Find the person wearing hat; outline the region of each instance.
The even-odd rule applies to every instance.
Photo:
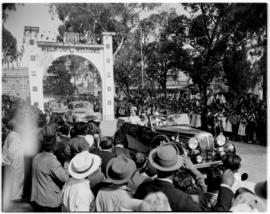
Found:
[[[43,138],[41,142],[42,146],[42,152],[36,155],[33,160],[32,165],[32,179],[31,198],[30,200],[35,211],[38,212],[60,212],[62,203],[61,192],[61,188],[64,183],[68,180],[69,176],[65,169],[61,165],[54,154],[54,150],[56,145],[56,133],[53,127],[47,126],[44,130]],[[64,165],[67,167],[67,164]]]
[[[234,194],[230,187],[231,187],[234,181],[233,173],[229,170],[225,171],[223,175],[216,206],[212,210],[207,207],[203,207],[199,204],[193,201],[190,195],[176,188],[173,184],[173,176],[175,171],[184,165],[184,160],[179,154],[178,148],[173,144],[166,144],[158,147],[152,150],[149,154],[149,160],[153,167],[155,167],[157,171],[157,178],[151,181],[144,182],[138,187],[136,192],[133,198],[141,199],[145,198],[149,193],[160,191],[164,193],[167,197],[173,212],[181,212],[216,211],[227,211],[230,209],[232,200]]]
[[[102,188],[98,191],[97,196],[95,201],[96,207],[97,212],[115,211],[121,211],[121,204],[129,198],[131,198],[131,194],[129,189],[127,188],[127,184],[136,169],[136,166],[133,160],[130,159],[123,155],[120,155],[112,159],[111,159],[107,165],[106,172],[106,178],[107,176],[106,182],[111,184],[110,185]]]
[[[267,181],[263,181],[265,182],[259,182],[255,184],[254,189],[255,194],[260,197],[266,200],[267,198]]]
[[[62,212],[83,212],[91,211],[91,205],[94,201],[94,196],[91,190],[89,181],[87,177],[92,174],[100,167],[101,163],[101,159],[99,156],[92,154],[87,151],[83,151],[75,156],[70,162],[68,169],[69,174],[71,177],[65,184],[62,191],[62,197],[63,201]]]
[[[9,184],[11,185],[6,185],[10,188],[8,191],[10,195],[9,199],[14,201],[15,200],[21,200],[23,194],[24,178],[25,174],[24,169],[24,152],[22,138],[20,134],[19,133],[19,127],[20,125],[16,119],[13,119],[8,122],[7,127],[8,127],[10,131],[7,136],[4,142],[4,144],[2,148],[2,163],[4,167],[5,165],[5,172],[7,172],[5,176],[5,181],[4,179],[5,184]]]
[[[137,107],[133,106],[134,107],[131,107],[130,113],[130,117],[128,119],[129,123],[137,125],[143,125],[142,121],[141,121],[140,117],[137,116]]]

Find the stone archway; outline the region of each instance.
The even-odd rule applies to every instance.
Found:
[[[114,90],[113,63],[112,40],[113,33],[102,33],[102,44],[81,44],[75,41],[62,43],[59,42],[42,40],[39,34],[39,27],[33,27],[25,26],[24,33],[24,56],[23,60],[28,64],[29,75],[30,95],[32,105],[36,103],[42,111],[44,110],[43,91],[43,81],[42,83],[43,76],[46,70],[53,61],[58,58],[67,55],[73,55],[81,57],[91,62],[97,69],[100,75],[102,84],[102,108],[103,120],[114,120]]]

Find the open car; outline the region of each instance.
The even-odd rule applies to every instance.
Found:
[[[235,148],[233,144],[221,134],[215,140],[211,133],[194,128],[190,126],[189,118],[187,114],[173,114],[169,115],[160,115],[147,117],[148,121],[145,126],[136,124],[131,124],[127,117],[118,119],[118,129],[115,135],[115,142],[121,142],[132,152],[139,152],[147,154],[151,151],[150,150],[162,144],[171,142],[175,142],[178,147],[181,154],[188,155],[197,168],[206,168],[215,164],[221,164],[221,157],[228,152],[235,152]]]

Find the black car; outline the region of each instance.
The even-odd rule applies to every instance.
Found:
[[[128,118],[119,118],[118,123],[118,129],[115,135],[115,142],[121,142],[132,152],[139,152],[148,154],[150,150],[162,144],[170,142],[175,142],[178,147],[181,154],[188,155],[197,168],[205,168],[215,164],[221,164],[221,157],[228,152],[232,152],[235,153],[235,148],[233,144],[221,134],[215,139],[211,133],[207,132],[191,127],[189,123],[189,119],[187,114],[172,114],[170,115],[165,115],[149,116],[145,124],[147,125],[137,124],[131,124],[128,120]]]

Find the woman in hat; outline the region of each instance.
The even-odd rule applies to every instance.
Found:
[[[100,167],[101,163],[101,159],[99,156],[92,154],[87,151],[83,151],[75,156],[71,161],[68,168],[68,172],[71,177],[66,183],[63,188],[62,193],[63,204],[62,209],[63,212],[81,212],[94,211],[93,206],[92,207],[94,200],[94,196],[91,190],[89,181],[87,177],[96,171]]]
[[[121,211],[122,209],[121,204],[129,198],[131,198],[131,191],[127,187],[128,182],[135,171],[136,170],[136,166],[133,160],[130,159],[123,155],[119,155],[118,157],[111,159],[107,165],[106,170],[106,178],[107,176],[106,182],[110,183],[110,185],[103,188],[97,193],[96,202],[95,200],[96,207],[97,212],[115,211]]]
[[[140,117],[137,116],[137,107],[133,106],[132,108],[131,106],[129,121],[131,124],[139,125],[143,125],[142,121],[141,121]]]

